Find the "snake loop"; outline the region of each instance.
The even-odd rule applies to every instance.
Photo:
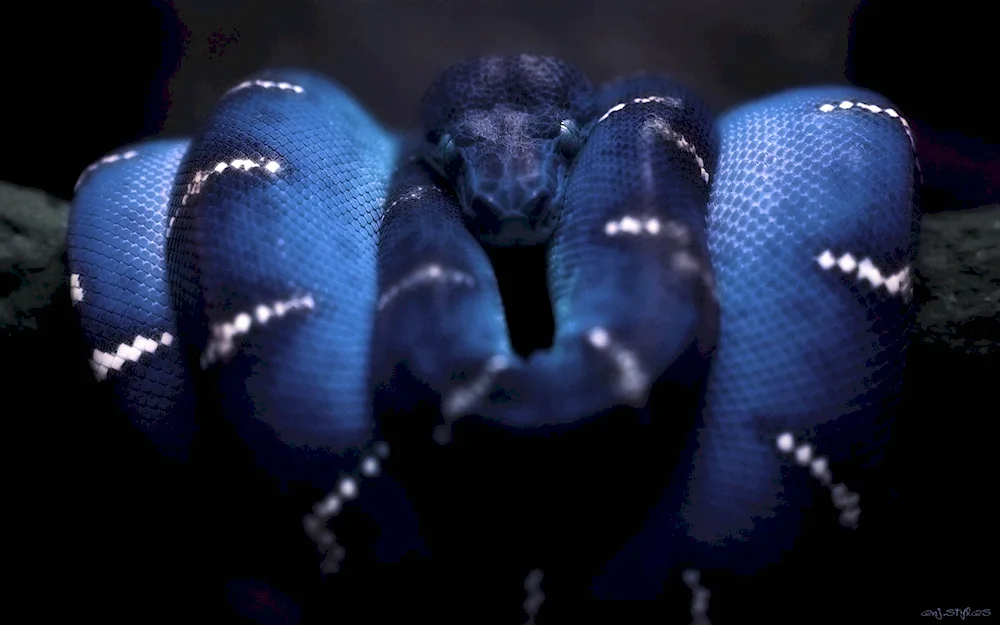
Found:
[[[916,236],[915,190],[920,181],[909,124],[893,105],[876,93],[836,86],[795,89],[745,104],[716,119],[695,95],[668,78],[642,75],[594,87],[580,72],[555,58],[520,55],[475,58],[445,71],[423,97],[421,136],[414,141],[386,131],[343,87],[301,70],[273,70],[250,77],[225,95],[195,138],[131,145],[86,169],[78,184],[69,230],[71,290],[95,375],[125,413],[167,454],[186,457],[203,413],[231,423],[261,466],[283,481],[305,481],[330,492],[303,521],[334,571],[344,555],[328,525],[348,501],[387,528],[401,528],[408,499],[394,486],[384,431],[392,421],[434,407],[425,435],[446,448],[461,447],[464,423],[486,423],[496,431],[552,442],[595,421],[615,421],[638,441],[681,444],[680,456],[653,459],[663,477],[642,522],[598,568],[591,589],[601,599],[653,599],[683,574],[703,618],[708,593],[698,572],[720,569],[751,573],[776,562],[794,544],[814,510],[839,520],[843,532],[862,525],[879,495],[864,478],[881,457],[902,382]],[[514,348],[507,316],[513,304],[500,289],[497,251],[541,254],[554,328],[551,347],[525,354]],[[663,421],[681,426],[680,441],[650,441]]]

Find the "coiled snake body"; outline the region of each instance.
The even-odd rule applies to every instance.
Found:
[[[601,596],[647,598],[657,595],[667,570],[678,565],[755,571],[791,547],[806,509],[824,509],[847,530],[861,523],[859,491],[842,476],[878,460],[901,381],[914,253],[916,164],[908,122],[878,94],[848,87],[799,88],[740,106],[716,120],[690,92],[666,78],[639,75],[594,88],[579,72],[557,59],[523,55],[474,59],[447,70],[428,91],[422,103],[423,136],[408,139],[386,131],[347,92],[322,77],[296,70],[263,72],[228,91],[196,139],[143,142],[105,158],[84,172],[77,189],[69,232],[72,291],[96,376],[165,453],[184,457],[196,429],[195,409],[208,405],[234,425],[263,467],[286,480],[306,479],[334,491],[305,518],[306,529],[327,553],[327,570],[336,570],[343,554],[326,525],[343,505],[362,505],[407,438],[391,434],[399,422],[443,450],[463,445],[463,427],[512,440],[557,441],[602,421],[620,419],[630,441],[655,437],[662,422],[680,424],[680,453],[662,462],[663,482],[641,524],[601,565],[593,586]],[[543,246],[555,331],[551,348],[524,355],[513,350],[490,254],[499,248]],[[407,419],[430,406],[435,420]]]

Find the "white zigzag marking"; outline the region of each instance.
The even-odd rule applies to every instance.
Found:
[[[424,197],[431,192],[442,193],[438,187],[431,185],[417,185],[409,189],[409,191],[395,199],[387,205],[384,211],[382,211],[379,217],[379,223],[381,224],[392,209],[394,209],[398,204],[420,199]],[[414,162],[421,159],[419,155],[408,157],[407,161]],[[385,198],[380,198],[380,202]]]
[[[261,167],[271,173],[275,173],[280,169],[280,165],[275,161],[269,161],[264,165],[266,158],[260,157],[257,162],[244,158],[238,158],[228,162],[220,161],[210,169],[196,171],[191,181],[186,187],[186,191],[181,200],[181,206],[186,205],[189,198],[200,193],[205,183],[212,175],[219,174],[229,169],[242,170],[247,173],[253,169]],[[174,219],[171,219],[171,227]]]
[[[119,345],[114,354],[94,349],[89,362],[97,380],[102,381],[106,379],[110,370],[120,371],[126,362],[137,362],[143,353],[153,354],[161,344],[168,348],[172,343],[174,337],[169,333],[163,333],[158,341],[138,334],[131,344],[123,343]]]
[[[610,108],[598,119],[597,123],[601,123],[614,113],[620,111],[630,104],[639,104],[655,102],[665,104],[672,107],[679,108],[682,104],[681,100],[677,98],[668,98],[660,96],[649,96],[645,97],[638,97],[626,102],[621,102],[616,104]]]
[[[919,163],[916,159],[916,149],[915,140],[910,123],[893,108],[883,108],[877,105],[867,103],[859,101],[844,100],[838,103],[825,103],[819,106],[819,111],[825,113],[848,110],[856,108],[875,114],[884,114],[891,118],[898,120],[905,132],[909,140],[914,156],[914,160],[918,173],[922,177]]]
[[[442,445],[447,444],[451,439],[451,424],[460,417],[489,391],[490,386],[497,374],[507,369],[511,364],[509,358],[501,354],[495,354],[487,360],[481,372],[467,384],[454,390],[445,397],[442,402],[442,414],[446,422],[436,427],[433,434],[435,441]]]
[[[475,279],[469,274],[459,270],[447,269],[435,263],[431,263],[418,268],[398,282],[387,289],[380,297],[377,304],[377,309],[381,311],[398,296],[404,292],[426,284],[449,282],[456,285],[475,286]]]
[[[84,296],[85,294],[80,281],[80,274],[72,273],[70,279],[71,299],[74,305],[84,300]]]
[[[692,592],[692,597],[690,609],[692,620],[691,625],[712,625],[707,616],[708,605],[711,592],[700,583],[700,571],[693,569],[687,569],[682,572],[682,579],[685,584]]]
[[[594,327],[588,333],[587,338],[591,345],[598,351],[607,353],[619,371],[619,377],[618,381],[619,393],[636,403],[644,401],[650,385],[650,376],[644,369],[635,353],[617,343],[606,329],[602,327]]]
[[[632,235],[637,235],[647,233],[651,235],[656,235],[660,233],[662,225],[660,221],[656,218],[638,218],[626,215],[619,220],[609,220],[605,225],[605,233],[609,236],[614,236],[620,233]]]
[[[373,444],[373,453],[364,456],[359,464],[358,475],[346,475],[341,478],[334,489],[313,506],[312,513],[303,516],[303,525],[307,535],[313,540],[325,557],[320,569],[326,573],[335,573],[339,571],[339,564],[345,555],[345,550],[337,543],[335,534],[327,527],[327,522],[339,513],[345,502],[356,498],[359,494],[359,478],[376,478],[381,472],[381,464],[389,457],[389,446],[386,442],[378,441]]]
[[[709,174],[705,168],[703,159],[698,155],[694,146],[681,134],[672,129],[669,124],[657,118],[650,122],[650,127],[666,140],[674,142],[677,147],[691,154],[694,158],[699,168],[702,179],[708,184],[710,178]],[[598,124],[604,121],[611,115],[623,109],[632,104],[641,104],[655,102],[678,108],[683,104],[679,98],[656,96],[637,97],[629,101],[615,104],[598,119]]]
[[[524,588],[526,592],[526,598],[523,603],[523,607],[528,618],[524,625],[534,625],[537,614],[542,604],[544,603],[545,595],[541,588],[541,583],[543,579],[543,572],[539,569],[534,569],[529,572],[524,581]]]
[[[698,167],[700,175],[705,183],[709,183],[710,179],[709,173],[705,167],[704,161],[698,154],[694,145],[688,141],[684,135],[674,130],[669,124],[658,118],[655,118],[646,124],[665,140],[674,142],[677,147],[693,156]]]
[[[620,219],[606,221],[604,229],[605,234],[609,236],[615,236],[619,234],[632,235],[641,235],[648,234],[653,236],[664,235],[674,240],[681,245],[688,245],[690,241],[690,232],[686,226],[679,222],[670,220],[664,222],[655,217],[638,217],[626,215]]]
[[[100,160],[89,165],[79,176],[74,186],[74,191],[76,191],[84,179],[92,172],[102,165],[116,162],[120,160],[128,160],[138,156],[138,152],[134,150],[130,150],[120,154],[111,154],[101,158]]]
[[[878,269],[870,259],[866,257],[859,262],[853,255],[846,253],[837,258],[830,250],[826,250],[814,260],[825,270],[829,270],[837,266],[844,274],[853,274],[856,270],[856,279],[866,281],[876,288],[883,287],[892,295],[899,295],[908,299],[912,293],[911,269],[908,264],[896,273],[886,276]]]
[[[405,194],[392,201],[386,208],[384,212],[387,212],[392,209],[398,204],[402,202],[419,199],[425,196],[427,192],[440,192],[440,189],[434,186],[428,185],[418,185],[413,187]]]
[[[297,94],[301,94],[305,92],[304,87],[286,82],[277,82],[262,80],[247,80],[228,90],[223,96],[227,96],[237,91],[253,87],[258,87],[266,89],[271,89],[276,88],[283,91],[291,91]]]
[[[255,322],[260,325],[264,325],[273,317],[282,317],[290,311],[299,310],[311,310],[316,306],[311,293],[307,295],[286,300],[279,300],[269,304],[260,304],[255,307],[252,315],[248,312],[241,312],[234,316],[231,321],[216,323],[211,326],[212,337],[201,357],[201,368],[206,368],[221,359],[229,357],[235,349],[235,339],[249,332]]]
[[[808,443],[801,443],[796,445],[792,432],[784,432],[777,437],[776,446],[779,451],[786,454],[793,454],[795,462],[800,466],[809,468],[810,472],[821,484],[829,489],[835,507],[841,511],[839,521],[841,525],[856,530],[861,510],[859,504],[861,498],[858,494],[851,491],[842,483],[833,484],[833,475],[829,468],[829,463],[827,458],[823,456],[816,456],[812,445]]]
[[[649,218],[627,215],[619,219],[606,221],[604,228],[605,235],[613,237],[620,235],[642,236],[646,235],[653,236],[665,235],[679,245],[685,247],[689,246],[691,242],[690,231],[685,225],[679,222],[670,220],[662,222],[656,217]],[[710,268],[706,268],[696,257],[686,250],[682,249],[673,253],[671,257],[673,268],[680,273],[689,274],[699,274],[712,297],[717,299],[716,287],[714,278]]]
[[[249,159],[238,158],[228,162],[220,161],[211,169],[196,171],[191,181],[186,185],[186,189],[178,209],[178,213],[185,208],[189,199],[200,193],[205,183],[212,175],[219,174],[229,169],[242,170],[248,172],[253,169],[261,167],[273,174],[281,169],[280,163],[272,160],[265,163],[266,159],[262,157],[256,162]],[[165,233],[165,239],[169,239],[176,220],[176,215],[170,217]]]

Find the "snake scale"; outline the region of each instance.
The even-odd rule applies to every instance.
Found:
[[[515,475],[546,485],[534,504],[552,498],[565,515],[539,531],[571,527],[586,510],[577,481],[597,480],[611,506],[640,508],[630,529],[596,550],[587,582],[595,597],[614,599],[654,599],[674,572],[722,569],[749,574],[778,560],[793,547],[808,514],[818,514],[840,533],[860,526],[865,471],[878,464],[897,407],[911,310],[910,272],[916,249],[918,168],[908,121],[881,95],[844,85],[794,89],[744,104],[716,118],[694,94],[665,76],[635,75],[596,86],[570,65],[554,58],[522,55],[473,58],[447,69],[429,88],[422,101],[420,133],[389,132],[339,85],[305,70],[270,70],[251,77],[227,92],[194,139],[152,140],[124,148],[89,167],[78,182],[69,229],[70,286],[94,372],[130,419],[167,455],[186,459],[206,413],[232,425],[261,468],[287,483],[304,482],[328,492],[304,518],[303,527],[324,555],[325,572],[349,568],[351,559],[335,536],[338,512],[349,507],[365,511],[391,536],[411,522],[409,489],[436,475],[414,461],[451,453],[445,483],[458,473],[475,485]],[[508,320],[520,283],[544,279],[554,332],[540,349],[516,350]],[[476,505],[512,528],[508,499],[481,497]],[[637,472],[655,476],[646,482],[629,480]]]

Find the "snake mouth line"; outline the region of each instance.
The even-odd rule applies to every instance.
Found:
[[[484,246],[495,273],[505,314],[508,332],[513,350],[524,359],[535,351],[551,348],[554,340],[555,322],[547,282],[547,243],[528,246]]]

